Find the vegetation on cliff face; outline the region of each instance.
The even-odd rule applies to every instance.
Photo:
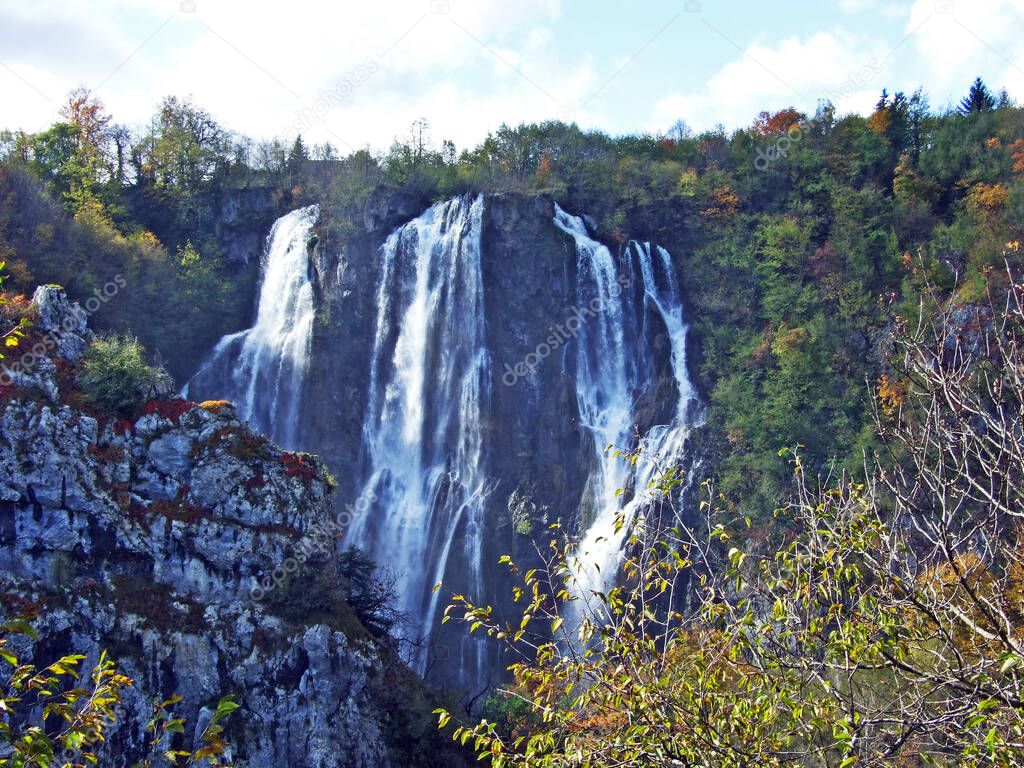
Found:
[[[146,364],[144,348],[134,337],[113,337],[95,340],[86,351],[79,380],[89,402],[101,408],[124,416],[129,415],[139,404],[167,390],[168,377],[165,372]]]
[[[148,127],[137,135],[116,124],[97,99],[73,92],[60,122],[40,134],[3,134],[0,143],[0,258],[7,259],[14,286],[26,290],[34,279],[61,282],[80,300],[97,294],[96,327],[133,333],[180,378],[189,374],[216,337],[246,324],[255,269],[228,262],[229,235],[266,226],[281,209],[320,200],[330,243],[365,229],[367,204],[393,193],[416,205],[464,191],[517,191],[554,196],[566,209],[591,215],[605,241],[622,242],[628,235],[659,242],[675,254],[691,310],[696,377],[709,402],[709,445],[723,493],[764,519],[792,481],[773,458],[780,445],[800,443],[808,466],[855,465],[872,440],[866,392],[886,371],[884,341],[892,319],[914,311],[926,280],[948,289],[958,279],[958,299],[967,303],[983,296],[1008,242],[1019,241],[1024,213],[1024,111],[977,82],[956,111],[935,113],[923,93],[882,95],[872,116],[838,116],[826,103],[811,117],[791,109],[759,116],[748,129],[691,134],[680,124],[667,135],[612,137],[556,122],[499,129],[479,146],[458,154],[449,142],[431,147],[421,130],[378,157],[363,149],[341,158],[331,147],[251,141],[225,130],[187,100],[165,99]],[[123,277],[122,295],[105,296],[104,288],[117,274]]]

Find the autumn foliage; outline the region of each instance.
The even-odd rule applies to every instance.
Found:
[[[794,125],[798,125],[807,119],[806,115],[791,107],[772,113],[763,110],[754,122],[752,127],[755,132],[765,137],[773,136],[784,133]]]

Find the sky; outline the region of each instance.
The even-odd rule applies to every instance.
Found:
[[[378,151],[407,136],[412,121],[426,117],[434,145],[449,138],[461,149],[475,145],[502,124],[559,119],[614,134],[666,132],[680,119],[694,130],[749,126],[760,112],[792,106],[812,114],[821,99],[830,99],[841,113],[868,113],[883,89],[910,92],[923,85],[934,108],[957,103],[976,77],[1024,102],[1024,0],[587,0],[373,0],[366,2],[295,0],[0,0],[0,127],[36,131],[54,122],[69,90],[80,85],[93,90],[120,124],[144,127],[165,95],[188,97],[230,129],[257,139],[302,137],[309,143],[328,141],[344,153],[367,146]]]

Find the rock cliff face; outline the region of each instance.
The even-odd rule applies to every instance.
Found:
[[[40,662],[68,652],[86,653],[91,665],[105,648],[135,683],[124,704],[122,722],[110,740],[105,765],[126,766],[136,761],[153,701],[177,692],[185,697],[178,709],[191,725],[202,724],[204,707],[232,692],[243,706],[228,722],[232,759],[244,766],[369,766],[458,764],[434,732],[418,681],[400,664],[393,649],[367,631],[346,604],[338,575],[331,479],[318,458],[284,451],[242,426],[227,403],[194,404],[168,395],[148,402],[133,419],[119,419],[89,411],[75,391],[74,376],[90,337],[83,312],[54,287],[36,291],[37,329],[49,351],[26,371],[13,364],[0,392],[0,586],[5,615],[32,612],[41,639],[26,651]],[[294,577],[296,551],[303,551],[304,565]]]
[[[280,203],[269,188],[255,187],[230,192],[218,202],[218,213],[214,220],[214,233],[224,249],[224,259],[230,263],[258,263],[262,248],[261,233],[265,232],[276,217],[282,213]]]
[[[668,461],[681,460],[682,429],[696,421],[696,404],[688,378],[677,261],[648,243],[601,244],[591,238],[584,221],[559,210],[550,197],[521,194],[467,195],[428,207],[402,190],[378,190],[358,218],[346,213],[343,229],[323,203],[314,228],[285,244],[272,237],[269,250],[300,257],[303,291],[311,287],[313,312],[300,355],[291,341],[300,318],[281,326],[293,366],[302,366],[300,394],[283,392],[291,380],[279,376],[274,387],[256,386],[229,373],[240,368],[225,339],[189,384],[191,395],[278,404],[289,399],[301,403],[293,418],[267,425],[275,439],[322,456],[339,478],[335,499],[342,508],[368,494],[383,500],[353,526],[352,538],[397,571],[422,594],[418,643],[431,645],[431,656],[416,663],[429,676],[475,691],[503,673],[497,654],[475,663],[469,657],[494,650],[469,647],[461,627],[439,626],[429,587],[441,579],[451,591],[469,593],[499,609],[511,608],[503,571],[495,564],[503,553],[528,564],[534,556],[532,538],[554,522],[580,535],[616,500],[612,483],[636,480],[611,466],[602,449],[610,442],[629,449],[639,435],[658,445],[677,433]],[[448,457],[433,448],[444,440]],[[478,450],[472,463],[461,459]]]

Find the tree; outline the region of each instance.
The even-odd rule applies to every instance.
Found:
[[[925,144],[924,134],[925,130],[925,123],[927,119],[930,107],[928,99],[922,88],[918,88],[912,95],[909,101],[907,114],[908,124],[909,151],[912,164],[916,167]]]
[[[896,324],[892,377],[878,383],[875,422],[881,448],[863,478],[814,482],[798,453],[791,459],[798,491],[777,513],[783,527],[777,540],[745,545],[737,538],[746,523],[723,514],[709,485],[700,516],[683,519],[673,501],[680,474],[663,467],[650,491],[650,513],[632,521],[619,516],[630,537],[616,587],[582,589],[579,574],[587,566],[564,539],[538,555],[544,567],[522,571],[507,557],[522,615],[508,621],[458,595],[444,615],[505,645],[512,657],[513,682],[499,693],[529,708],[515,736],[489,720],[457,726],[452,734],[498,768],[509,766],[685,765],[778,766],[1022,765],[1024,753],[1024,562],[1020,526],[1024,514],[1024,291],[1013,274],[988,306],[974,307],[975,318],[931,295],[916,327]],[[452,720],[448,712],[437,710],[443,728]]]
[[[320,144],[314,145],[311,155],[312,159],[322,162],[336,161],[341,159],[336,150],[328,141]]]
[[[112,180],[116,186],[121,187],[128,183],[127,168],[132,138],[132,132],[124,125],[115,125],[109,129],[110,139],[114,146],[114,161],[112,171]]]
[[[169,191],[178,198],[194,198],[202,189],[225,166],[230,147],[229,135],[208,112],[184,100],[172,96],[164,100],[146,135],[142,137],[133,150],[133,162],[137,179],[140,183],[151,184]]]
[[[883,89],[880,99],[876,104],[874,113],[869,117],[868,124],[876,133],[886,137],[890,146],[890,157],[896,157],[915,142],[915,121],[919,121],[927,109],[927,103],[922,103],[923,95],[919,92],[914,94],[909,100],[903,92],[898,92],[890,98],[887,90]]]
[[[412,148],[413,162],[417,164],[421,162],[429,151],[431,145],[430,128],[430,123],[424,116],[413,121],[410,127],[410,145]]]
[[[74,125],[60,121],[44,131],[29,137],[27,141],[31,157],[28,164],[33,173],[47,184],[50,190],[58,199],[65,200],[71,189],[71,180],[69,170],[69,164],[75,154],[77,143]]]
[[[766,111],[761,112],[753,125],[753,129],[762,136],[771,136],[783,133],[790,129],[793,125],[798,125],[806,120],[806,115],[791,107],[779,111],[773,114]]]
[[[359,618],[363,625],[379,636],[386,636],[397,622],[403,618],[395,608],[396,597],[395,578],[391,573],[379,570],[376,563],[363,552],[353,547],[349,547],[339,555],[338,570],[343,582],[345,600]]]
[[[289,152],[287,163],[288,171],[293,181],[297,178],[305,164],[310,158],[308,151],[302,139],[301,135],[298,135]]]
[[[518,184],[522,184],[536,169],[542,153],[541,131],[538,125],[522,125],[515,128],[502,124],[494,134],[490,135],[485,143],[498,166]]]
[[[674,141],[679,142],[685,141],[692,138],[693,133],[684,120],[679,119],[670,127],[667,136]]]
[[[110,142],[109,124],[112,118],[106,111],[103,103],[84,87],[79,87],[70,93],[66,104],[61,110],[61,115],[74,130],[75,149],[65,164],[64,171],[68,184],[66,198],[72,212],[95,218],[103,218],[102,193],[100,186],[110,180],[113,174],[109,164],[108,150]]]
[[[71,91],[65,104],[60,111],[61,116],[75,128],[78,147],[81,151],[103,158],[108,140],[108,127],[112,118],[107,112],[101,100],[93,96],[89,90],[82,86]]]
[[[972,85],[967,96],[960,103],[960,112],[965,115],[976,114],[993,110],[996,106],[996,101],[979,76]]]

